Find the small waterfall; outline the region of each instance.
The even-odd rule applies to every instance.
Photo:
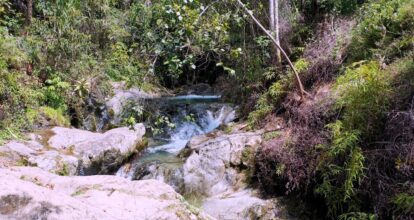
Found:
[[[130,179],[134,179],[137,171],[140,167],[145,166],[151,163],[170,163],[168,164],[179,163],[172,158],[177,158],[176,155],[184,148],[191,137],[207,133],[212,131],[220,126],[220,125],[229,123],[235,119],[235,111],[230,105],[217,102],[219,101],[220,96],[198,96],[193,95],[189,96],[184,96],[168,98],[167,100],[173,101],[169,107],[170,108],[175,110],[176,114],[172,116],[172,121],[175,125],[175,128],[169,131],[166,139],[167,143],[151,146],[147,149],[143,156],[130,164],[126,164],[115,174]],[[152,174],[152,176],[157,176],[158,179],[164,177],[160,177],[159,174]],[[152,137],[155,139],[163,139],[160,137]],[[184,101],[184,104],[178,100]]]

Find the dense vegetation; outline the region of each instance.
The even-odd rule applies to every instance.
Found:
[[[336,17],[334,12],[332,25],[340,32],[346,29],[343,19],[355,19],[357,24],[350,33],[333,33],[320,37],[328,44],[333,42],[333,46],[322,47],[316,43],[308,45],[297,65],[304,66],[302,73],[305,83],[315,96],[311,102],[299,104],[292,96],[282,92],[292,88],[286,80],[282,79],[272,84],[259,100],[257,108],[250,116],[252,125],[264,123],[263,119],[272,112],[290,120],[287,125],[291,130],[289,136],[269,141],[257,157],[256,166],[257,179],[265,192],[272,194],[287,194],[295,198],[302,198],[303,203],[311,205],[313,212],[305,215],[321,215],[336,219],[409,219],[414,215],[413,204],[413,128],[413,97],[414,56],[413,45],[414,21],[413,12],[414,2],[402,0],[367,1],[355,10],[355,16]],[[319,205],[315,205],[314,201],[323,202],[324,209]],[[320,92],[328,88],[329,96]],[[323,52],[316,58],[312,54]]]
[[[269,135],[262,149],[254,155],[254,164],[251,181],[267,196],[286,195],[294,200],[302,218],[355,219],[410,219],[414,214],[414,36],[414,0],[280,0],[280,44],[288,54],[310,96],[300,99],[293,73],[285,61],[281,63],[275,62],[275,51],[270,40],[250,19],[235,1],[181,0],[66,0],[46,1],[0,0],[0,141],[22,138],[20,133],[47,126],[57,125],[81,127],[92,107],[102,104],[111,93],[111,82],[123,81],[129,86],[155,92],[198,83],[208,83],[221,89],[225,97],[240,105],[240,117],[248,121],[250,129],[258,129],[275,122],[278,117],[287,122],[282,135]],[[263,25],[268,23],[268,1],[244,1]]]

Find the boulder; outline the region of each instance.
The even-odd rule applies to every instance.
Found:
[[[262,140],[261,133],[257,132],[244,132],[233,134],[225,134],[215,137],[209,137],[210,134],[198,136],[191,139],[183,151],[190,155],[183,166],[184,183],[185,193],[195,193],[209,197],[229,191],[233,191],[237,186],[239,182],[243,180],[235,168],[242,165],[242,158],[243,152],[247,149],[252,148],[260,144]]]
[[[123,161],[143,148],[142,143],[142,139],[145,132],[145,128],[143,124],[136,124],[133,129],[125,127],[110,130],[102,134],[98,133],[94,133],[82,130],[66,128],[56,127],[52,129],[54,134],[48,141],[49,146],[56,149],[70,151],[79,158],[80,167],[80,171],[82,175],[104,174],[115,171],[121,166]]]
[[[61,177],[33,167],[19,167],[21,168],[0,169],[0,219],[97,219],[101,220],[112,219],[209,219],[212,218],[186,203],[184,199],[169,186],[161,182],[154,180],[130,181],[114,176]]]
[[[1,147],[0,148],[0,167],[17,166],[36,166],[44,170],[63,175],[73,175],[78,174],[82,175],[105,174],[113,172],[128,158],[133,154],[142,150],[146,145],[143,136],[145,133],[145,128],[143,124],[136,124],[132,130],[126,127],[113,129],[102,134],[76,129],[56,127],[40,135],[32,137],[32,141],[12,141]]]
[[[215,132],[208,134],[194,137],[189,142],[186,147],[180,155],[188,157],[182,168],[184,185],[184,194],[201,197],[203,201],[201,205],[202,210],[208,214],[218,219],[228,220],[235,219],[247,220],[250,219],[292,219],[288,214],[285,207],[281,206],[278,199],[271,199],[267,200],[260,198],[254,190],[248,187],[245,176],[241,171],[248,166],[247,161],[250,153],[255,151],[262,141],[262,131],[252,132],[244,132],[239,130],[231,134],[226,134],[222,132]]]

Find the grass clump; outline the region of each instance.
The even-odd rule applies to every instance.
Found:
[[[40,112],[49,120],[50,120],[51,124],[57,126],[69,126],[70,124],[69,120],[68,120],[67,116],[65,116],[63,111],[60,109],[56,109],[49,107],[45,106],[40,108]]]
[[[59,162],[59,168],[56,172],[56,174],[60,175],[61,176],[69,176],[70,174],[70,172],[68,164],[67,164],[64,162]]]

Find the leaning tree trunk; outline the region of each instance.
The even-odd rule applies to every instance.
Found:
[[[298,72],[296,70],[293,64],[284,50],[282,49],[280,45],[271,32],[268,31],[253,14],[244,4],[241,0],[236,0],[239,4],[246,12],[252,19],[265,33],[271,40],[280,51],[283,56],[287,60],[288,64],[294,73],[300,92],[300,95],[302,99],[303,99],[305,95],[311,96],[310,95],[310,94],[305,91]]]

